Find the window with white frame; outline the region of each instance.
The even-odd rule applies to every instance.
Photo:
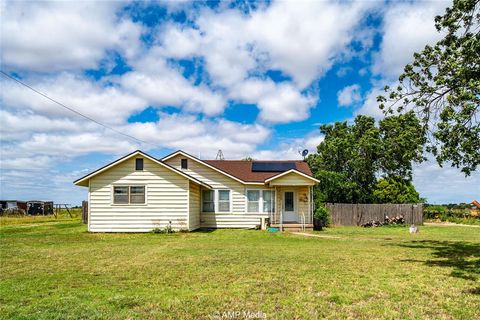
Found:
[[[263,212],[270,213],[275,212],[275,190],[246,190],[247,205],[246,212],[256,212],[254,213]]]
[[[247,212],[259,212],[260,208],[260,190],[247,190]]]
[[[203,190],[202,193],[202,212],[213,212],[215,211],[215,207],[214,190]]]
[[[230,190],[218,190],[218,212],[230,212]]]
[[[275,212],[275,191],[273,190],[262,190],[263,209],[263,213],[264,212],[272,213]]]
[[[145,186],[113,186],[113,204],[146,204],[145,190]]]

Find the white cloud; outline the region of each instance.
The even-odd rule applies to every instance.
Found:
[[[273,68],[282,70],[293,77],[300,88],[307,86],[314,80],[325,73],[347,48],[347,46],[354,38],[353,28],[360,22],[367,10],[378,4],[370,1],[352,2],[299,1],[301,2],[280,1],[272,3],[268,8],[253,13],[246,30],[245,34],[250,37],[261,52],[265,52],[270,60],[270,64]]]
[[[318,129],[307,134],[305,137],[301,138],[287,139],[282,142],[277,144],[275,148],[268,150],[259,150],[252,154],[252,158],[260,160],[298,160],[302,159],[301,153],[305,148],[311,153],[315,153],[319,144],[324,140],[324,136],[318,132]]]
[[[360,90],[360,86],[357,84],[352,84],[354,85],[347,86],[345,87],[337,93],[337,97],[338,103],[341,106],[350,106],[357,103],[361,101],[362,98]]]
[[[426,2],[396,3],[386,8],[383,14],[383,24],[381,28],[382,39],[379,52],[373,56],[372,72],[380,78],[373,81],[372,88],[366,95],[362,106],[354,112],[357,114],[363,114],[373,116],[378,120],[384,117],[383,113],[378,107],[377,96],[386,94],[383,89],[386,84],[392,87],[396,86],[396,80],[403,70],[404,66],[413,60],[413,53],[420,51],[428,44],[434,45],[442,36],[435,28],[434,23],[434,17],[444,12],[446,7],[452,3],[444,1],[424,1]]]
[[[189,112],[203,113],[209,116],[217,115],[223,112],[226,105],[226,100],[221,94],[214,92],[205,85],[195,85],[181,75],[179,71],[168,66],[161,53],[161,49],[155,46],[144,56],[133,63],[135,71],[129,72],[121,76],[118,80],[122,87],[136,96],[143,98],[150,104],[156,106],[175,106],[183,109]]]
[[[396,78],[402,72],[405,65],[413,60],[413,53],[420,51],[424,48],[426,44],[434,44],[443,36],[435,28],[434,23],[434,19],[436,15],[442,14],[447,6],[451,5],[451,1],[423,1],[419,2],[404,2],[392,5],[386,9],[383,17],[382,36],[382,40],[379,53],[374,58],[374,63],[371,70],[376,74],[380,74],[389,79]]]
[[[435,160],[430,156],[428,161],[415,166],[413,174],[413,182],[417,190],[422,197],[426,198],[428,203],[435,203],[439,204],[464,202],[468,203],[479,198],[480,192],[480,172],[474,172],[471,176],[467,177],[458,169],[445,164],[443,168],[439,167]]]
[[[172,23],[165,26],[158,35],[158,54],[165,57],[182,58],[200,57],[204,59],[206,69],[213,85],[223,87],[228,98],[239,99],[248,103],[257,104],[260,110],[260,119],[272,123],[284,123],[303,120],[309,116],[309,111],[316,103],[318,99],[302,90],[332,67],[333,63],[351,54],[348,44],[355,39],[367,45],[372,36],[371,32],[351,32],[358,25],[368,10],[379,3],[373,2],[341,3],[306,1],[308,2],[276,2],[245,15],[235,9],[219,11],[205,9],[199,13],[195,20],[195,27],[182,26]],[[279,70],[293,78],[293,82],[276,84],[268,80],[260,80],[251,76],[262,74],[269,69]],[[342,16],[341,22],[335,17]]]
[[[363,103],[361,107],[355,110],[355,115],[360,115],[358,114],[364,115],[371,116],[378,120],[382,119],[384,116],[383,111],[379,108],[379,104],[377,101],[377,97],[380,95],[384,95],[385,91],[381,87],[380,89],[380,84],[378,84],[373,86],[373,87],[365,96]]]
[[[137,137],[143,140],[149,141],[164,148],[177,149],[181,149],[196,155],[200,153],[205,157],[214,157],[218,149],[222,149],[226,157],[231,158],[240,158],[254,151],[258,145],[264,142],[270,135],[269,129],[257,124],[242,124],[222,119],[213,120],[205,119],[199,119],[192,115],[181,115],[160,113],[160,120],[155,123],[137,123],[128,125],[123,128],[124,131]]]
[[[230,94],[234,98],[247,103],[256,103],[260,110],[260,118],[265,121],[273,123],[283,123],[302,120],[309,116],[309,111],[317,102],[316,97],[312,96],[303,95],[290,84],[284,83],[275,83],[270,80],[265,80],[251,79],[242,82],[232,88]]]
[[[21,112],[14,113],[3,110],[0,110],[0,119],[1,123],[0,130],[0,141],[5,141],[26,140],[32,133],[39,132],[48,132],[71,131],[71,132],[85,130],[85,126],[92,125],[91,123],[87,123],[83,126],[79,126],[78,123],[67,118],[61,119],[54,119],[29,112]]]
[[[51,72],[65,70],[76,70],[90,68],[96,68],[109,50],[116,50],[127,58],[132,58],[140,51],[142,45],[139,39],[142,32],[142,27],[127,19],[117,18],[116,11],[124,4],[115,1],[93,2],[32,2],[14,1],[5,3],[2,16],[2,29],[0,41],[2,45],[2,60],[4,67],[10,70],[17,70]]]
[[[146,104],[145,100],[125,92],[123,89],[116,85],[107,83],[103,81],[95,81],[88,78],[68,73],[61,73],[51,77],[39,77],[35,76],[23,79],[27,83],[39,91],[64,104],[92,118],[105,123],[121,123],[133,113],[142,110]],[[1,80],[2,87],[1,98],[5,108],[13,110],[30,110],[38,114],[49,117],[58,118],[72,117],[72,119],[80,119],[79,116],[72,116],[72,112],[65,109],[32,91],[10,80]]]

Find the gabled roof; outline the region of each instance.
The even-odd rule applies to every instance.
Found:
[[[159,160],[163,162],[178,155],[185,157],[202,164],[212,169],[229,177],[241,183],[245,183],[247,182],[231,174],[208,163],[207,162],[197,158],[183,151],[179,150],[169,155],[168,155],[161,159]]]
[[[284,176],[292,173],[297,174],[303,177],[311,180],[317,183],[320,181],[310,175],[308,175],[295,169],[291,169],[291,170],[286,171],[278,174],[270,178],[265,180],[266,183],[274,180]]]
[[[480,202],[476,201],[478,200],[474,200],[470,203],[472,204],[478,208],[479,210],[480,208]]]
[[[306,162],[300,160],[276,161],[264,161],[228,160],[205,160],[203,161],[230,174],[244,181],[249,182],[263,182],[270,178],[279,174],[279,171],[268,171],[256,172],[252,170],[252,166],[253,162],[266,162],[270,163],[274,162],[283,163],[291,163],[295,166],[295,170],[309,176],[313,176],[308,165]]]
[[[105,171],[116,165],[133,157],[140,155],[182,176],[194,182],[207,188],[211,189],[213,188],[209,185],[189,175],[184,172],[158,160],[155,158],[139,150],[137,150],[120,158],[115,161],[108,164],[90,173],[85,176],[74,181],[74,185],[84,186],[88,186],[88,184],[85,184],[88,179],[92,178],[92,177]]]
[[[300,160],[275,160],[271,161],[263,160],[256,161],[244,160],[201,160],[183,151],[179,150],[162,158],[161,161],[165,161],[179,155],[185,157],[202,164],[235,180],[244,184],[264,184],[266,180],[285,172],[271,171],[267,171],[257,172],[252,170],[252,166],[253,162],[278,163],[289,163],[294,164],[295,169],[291,169],[300,174],[312,178],[313,181],[319,182],[313,176],[308,164],[304,161]]]

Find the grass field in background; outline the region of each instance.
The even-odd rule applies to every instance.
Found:
[[[0,319],[143,319],[147,318],[170,319],[214,319],[232,312],[263,312],[268,319],[354,318],[427,319],[474,319],[480,317],[480,229],[471,227],[424,226],[416,236],[409,235],[407,227],[357,228],[332,228],[316,233],[322,238],[248,230],[222,230],[169,234],[92,234],[77,220],[62,216],[57,219],[49,217],[21,218],[0,218],[0,255],[1,263],[0,286]]]

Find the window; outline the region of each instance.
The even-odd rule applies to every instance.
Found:
[[[215,207],[214,206],[214,191],[212,190],[203,190],[202,193],[202,212],[214,212]]]
[[[188,169],[188,160],[186,159],[181,159],[181,169]]]
[[[275,212],[275,191],[271,190],[247,190],[246,199],[247,197],[247,205],[246,212],[263,212],[270,213]]]
[[[127,187],[123,187],[115,186],[114,189],[114,203],[117,204],[128,204],[129,202],[129,195],[128,197],[129,192],[129,188]]]
[[[131,186],[130,189],[130,203],[133,204],[144,204],[145,202],[145,187],[143,186]]]
[[[146,204],[145,197],[145,186],[114,186],[113,191],[113,204]]]
[[[142,171],[143,169],[143,159],[141,158],[137,158],[135,162],[135,169],[138,171]]]
[[[230,210],[230,190],[218,190],[218,211],[221,212],[229,212]]]
[[[271,213],[275,212],[275,191],[269,190],[264,190],[262,191],[263,199],[263,212],[266,212]]]
[[[260,210],[260,190],[247,190],[247,212],[259,212]]]
[[[294,193],[289,191],[284,193],[284,210],[287,212],[293,212],[294,210]]]

